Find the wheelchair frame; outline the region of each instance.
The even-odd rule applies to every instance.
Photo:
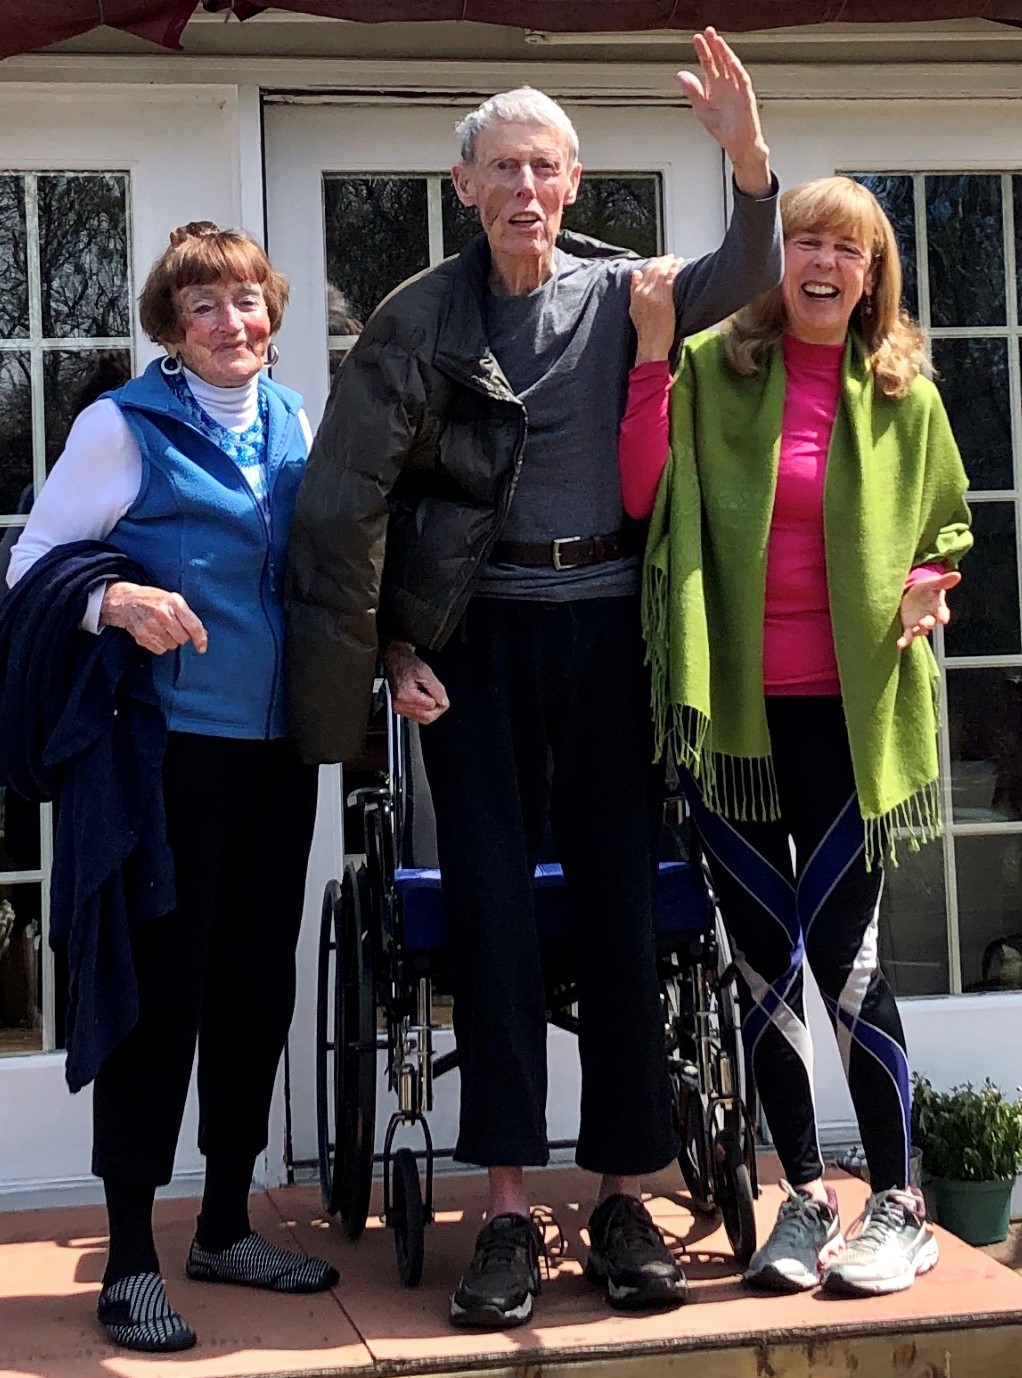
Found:
[[[434,1147],[427,1117],[433,1106],[435,1080],[457,1067],[456,1049],[438,1056],[434,1050],[433,985],[440,961],[434,953],[408,953],[403,940],[402,903],[394,875],[400,864],[409,798],[405,724],[393,714],[387,695],[389,783],[353,791],[347,804],[362,809],[366,854],[347,858],[342,879],[329,881],[323,896],[319,943],[316,1057],[318,1159],[324,1209],[339,1216],[350,1238],[359,1238],[368,1219],[375,1155],[377,1053],[387,1051],[386,1083],[398,1102],[385,1131],[382,1155],[383,1223],[394,1230],[399,1275],[406,1286],[416,1286],[423,1271],[425,1226],[434,1219]],[[677,1159],[696,1212],[705,1215],[721,1214],[738,1263],[746,1265],[756,1247],[753,1199],[758,1195],[753,1118],[748,1108],[733,967],[720,918],[708,888],[708,927],[680,937],[657,960],[665,1013],[665,1047],[681,1147]],[[574,984],[565,981],[550,988],[548,1019],[553,1026],[577,1033]],[[416,1156],[407,1146],[394,1151],[395,1136],[402,1127],[422,1132],[425,1178],[424,1194]]]

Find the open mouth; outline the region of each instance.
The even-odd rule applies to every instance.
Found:
[[[522,213],[514,215],[509,218],[509,223],[517,227],[528,228],[538,225],[542,222],[537,214]]]
[[[817,300],[833,300],[840,296],[840,289],[830,284],[812,282],[802,283],[801,290],[803,294]]]

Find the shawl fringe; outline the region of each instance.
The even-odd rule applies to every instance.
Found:
[[[944,832],[940,797],[939,780],[935,779],[923,785],[913,794],[880,817],[864,819],[866,868],[870,871],[875,863],[898,865],[897,847],[899,842],[906,842],[909,852],[918,852],[923,845],[938,838]]]

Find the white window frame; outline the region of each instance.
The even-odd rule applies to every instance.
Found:
[[[46,431],[43,358],[45,350],[79,351],[117,348],[129,352],[133,372],[135,345],[133,336],[103,337],[80,336],[50,337],[43,335],[38,208],[38,178],[53,175],[70,179],[94,176],[122,177],[125,188],[125,241],[127,260],[127,287],[129,304],[134,302],[132,240],[131,179],[129,170],[109,168],[52,168],[28,170],[0,165],[0,176],[20,178],[24,189],[24,202],[29,326],[27,336],[0,337],[0,352],[29,354],[31,390],[32,481],[37,495],[46,482]],[[52,804],[40,805],[40,865],[37,869],[0,871],[0,886],[36,883],[41,886],[41,943],[40,958],[42,977],[42,1053],[56,1050],[56,990],[54,957],[49,944],[50,918],[50,882],[53,854]],[[0,530],[25,526],[27,514],[0,514]]]
[[[1022,611],[1022,485],[1019,480],[1022,463],[1022,383],[1019,360],[1022,337],[1019,318],[1016,262],[1013,178],[1018,172],[981,168],[952,168],[928,169],[856,169],[851,175],[909,176],[913,185],[919,322],[931,340],[987,338],[1007,341],[1013,488],[969,491],[970,505],[994,502],[1013,503],[1015,521],[1016,573],[1019,584],[1019,607]],[[933,326],[929,277],[925,178],[971,176],[1000,176],[1005,284],[1005,325],[980,326]],[[1022,835],[1022,819],[991,822],[958,822],[954,816],[948,700],[948,673],[961,669],[1001,669],[1022,667],[1022,653],[958,656],[946,654],[943,630],[938,628],[934,647],[941,674],[939,745],[941,801],[946,835],[942,845],[948,946],[949,995],[963,994],[960,918],[957,873],[957,839],[964,837]]]

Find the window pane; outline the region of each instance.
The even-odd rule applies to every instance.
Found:
[[[26,800],[14,790],[0,785],[0,871],[16,871],[37,870],[40,865],[40,808],[38,804]]]
[[[953,617],[945,632],[945,649],[948,656],[1005,654],[1017,654],[1020,650],[1018,587],[1014,509],[1010,502],[979,502],[972,505],[972,528],[976,543],[963,564],[963,581],[949,596]]]
[[[41,979],[41,886],[37,883],[10,886],[0,884],[0,1055],[41,1050],[42,1044],[42,1017],[40,1005]]]
[[[131,329],[128,263],[127,184],[123,174],[57,174],[38,177],[38,210],[42,322],[43,336],[105,338],[129,336]]]
[[[349,320],[362,325],[382,299],[401,282],[429,265],[426,179],[422,177],[351,177],[329,176],[324,179],[324,204],[328,293],[328,310],[332,324]],[[335,334],[357,333],[353,327],[330,331]]]
[[[662,232],[660,209],[660,179],[658,175],[583,174],[577,202],[564,210],[563,227],[648,256],[661,252]],[[441,191],[444,254],[458,253],[480,229],[478,213],[460,203],[449,180],[444,180]]]
[[[925,177],[931,323],[935,326],[1001,325],[1005,323],[1003,230],[1000,176],[965,174]]]
[[[441,185],[441,211],[444,255],[448,256],[460,252],[471,239],[480,232],[481,228],[478,213],[474,207],[466,207],[459,200],[449,178],[444,178]]]
[[[938,385],[965,464],[972,490],[1011,489],[1013,485],[1012,446],[1009,394],[1007,341],[991,339],[936,339],[932,345]]]
[[[30,363],[28,352],[0,351],[0,512],[7,514],[17,513],[24,490],[32,481],[32,438]]]
[[[915,209],[913,179],[910,175],[857,174],[850,174],[874,193],[891,222],[897,239],[903,274],[903,303],[914,317],[918,317],[918,281],[916,255]]]
[[[990,669],[975,670],[953,669],[948,672],[947,682],[954,820],[958,822],[985,822],[1022,819],[1022,669]]]
[[[880,912],[879,948],[881,964],[896,994],[902,997],[940,994],[949,991],[946,906],[942,843],[937,840],[912,853],[905,842],[899,848],[898,866],[886,868]]]
[[[998,836],[960,837],[955,841],[963,990],[1022,988],[1022,835],[1010,834]]]
[[[23,178],[15,175],[2,175],[0,179],[0,338],[13,338],[26,336],[29,332],[29,309],[27,271],[27,243]]]
[[[583,176],[575,204],[566,208],[563,220],[564,228],[588,235],[614,245],[631,249],[645,258],[660,253],[662,243],[659,210],[659,176],[630,176],[602,174]]]
[[[128,350],[46,350],[43,355],[45,418],[45,441],[47,468],[51,467],[62,451],[73,420],[82,409],[110,389],[118,387],[131,376],[131,360]]]
[[[1012,180],[1013,184],[1014,224],[1016,264],[1016,284],[1018,296],[1017,307],[1019,318],[1022,319],[1022,175],[1015,175]]]

